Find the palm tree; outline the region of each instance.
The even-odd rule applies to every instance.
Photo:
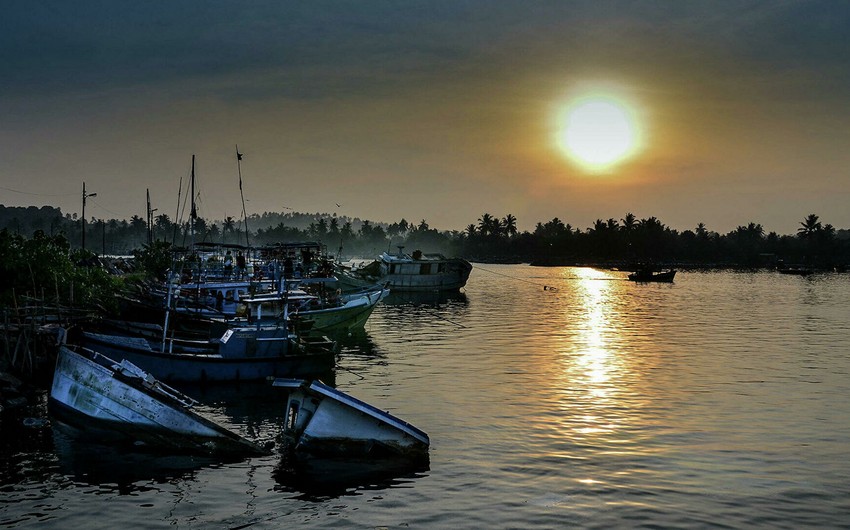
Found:
[[[809,214],[800,224],[802,225],[798,230],[799,237],[803,239],[809,239],[821,230],[822,226],[818,216],[815,214]]]
[[[493,234],[498,233],[499,220],[495,218],[489,213],[483,213],[479,219],[479,232],[483,235],[489,235]]]
[[[504,231],[509,237],[513,237],[517,234],[516,217],[511,214],[507,214],[503,219],[501,224]]]
[[[231,216],[227,216],[222,224],[222,238],[225,239],[228,233],[232,233],[235,229],[235,220]]]
[[[621,221],[623,225],[623,230],[629,233],[635,229],[637,225],[637,221],[636,216],[632,213],[627,213],[625,217]]]

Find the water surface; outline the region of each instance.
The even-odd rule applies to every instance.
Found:
[[[850,275],[826,274],[803,278],[772,273],[680,272],[674,284],[633,284],[622,273],[584,268],[538,268],[521,265],[477,265],[463,293],[452,297],[394,298],[376,308],[363,333],[344,339],[333,382],[342,390],[393,413],[426,431],[431,438],[430,464],[423,469],[372,466],[369,462],[319,462],[309,466],[295,465],[277,455],[231,462],[141,453],[82,440],[55,426],[29,429],[7,417],[0,426],[0,527],[163,528],[167,527],[240,528],[302,527],[537,528],[573,527],[850,528],[850,384],[847,339],[850,328]],[[283,414],[280,394],[251,385],[229,390],[196,390],[206,411],[233,428],[258,439],[273,437]],[[45,406],[36,406],[28,414],[45,416]]]

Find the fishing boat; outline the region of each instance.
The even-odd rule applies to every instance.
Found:
[[[337,265],[336,274],[341,284],[350,289],[379,284],[388,284],[392,292],[456,291],[464,287],[472,270],[472,264],[461,258],[448,258],[441,254],[425,254],[418,250],[410,254],[403,253],[403,246],[399,246],[398,254],[382,253],[376,261],[357,269]]]
[[[193,410],[198,402],[168,386],[126,359],[118,362],[98,352],[83,348],[74,349],[63,345],[59,351],[49,398],[51,410],[68,423],[86,426],[91,425],[127,438],[135,443],[194,453],[218,453],[269,454],[267,449],[223,427]]]
[[[82,330],[79,339],[85,346],[115,357],[128,360],[168,382],[227,382],[265,379],[271,377],[319,375],[332,371],[335,360],[334,342],[323,336],[307,336],[295,329],[286,306],[281,314],[270,320],[264,320],[262,300],[244,300],[250,318],[234,325],[222,323],[223,333],[217,337],[205,339],[184,339],[170,335],[171,300],[176,283],[173,276],[169,282],[161,334],[156,339],[146,335],[119,335]]]
[[[311,456],[350,456],[403,457],[413,459],[427,458],[430,441],[428,435],[414,426],[388,413],[318,381],[309,382],[304,380],[278,378],[273,381],[273,386],[288,390],[289,394],[286,406],[286,414],[283,435],[290,443],[296,455]]]
[[[126,359],[148,371],[164,381],[194,383],[263,380],[269,377],[317,375],[327,373],[333,369],[335,358],[333,342],[324,337],[301,337],[289,331],[286,326],[263,326],[233,327],[227,329],[220,338],[207,340],[154,339],[143,337],[106,334],[84,331],[79,339],[83,345],[118,358]]]
[[[289,287],[285,293],[273,295],[262,295],[242,300],[247,304],[261,304],[269,308],[263,312],[274,315],[282,313],[282,306],[286,305],[291,319],[297,322],[302,332],[311,334],[324,333],[332,334],[349,332],[363,328],[366,322],[378,303],[389,296],[390,289],[384,285],[349,293],[341,293],[334,288],[329,292],[324,289],[316,294],[310,291]]]
[[[672,269],[664,271],[656,271],[650,268],[643,268],[628,275],[628,280],[636,282],[672,282],[676,274],[676,270]]]

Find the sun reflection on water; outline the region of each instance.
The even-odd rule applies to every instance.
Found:
[[[570,330],[560,338],[553,373],[558,402],[557,407],[561,416],[558,422],[559,435],[577,444],[592,446],[597,450],[615,450],[621,443],[622,431],[627,425],[630,408],[636,403],[627,397],[631,392],[628,387],[633,382],[629,362],[622,350],[623,340],[619,312],[619,298],[622,294],[622,283],[614,273],[587,268],[576,268],[565,271],[571,286],[570,300],[560,318],[567,322],[564,327]]]

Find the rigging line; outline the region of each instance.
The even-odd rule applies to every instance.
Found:
[[[520,278],[480,267],[481,266],[474,265],[473,267],[480,270],[493,274],[524,282],[534,285],[542,287],[544,291],[556,291],[559,289],[557,287],[541,284],[522,278]]]
[[[3,190],[21,194],[34,196],[55,197],[68,197],[72,196],[77,195],[76,193],[54,194],[48,194],[28,192],[18,190],[2,186],[0,186],[0,189],[4,189]]]
[[[91,198],[90,194],[87,199],[107,212],[117,216],[118,216],[122,215],[118,213],[110,210],[98,202]]]

